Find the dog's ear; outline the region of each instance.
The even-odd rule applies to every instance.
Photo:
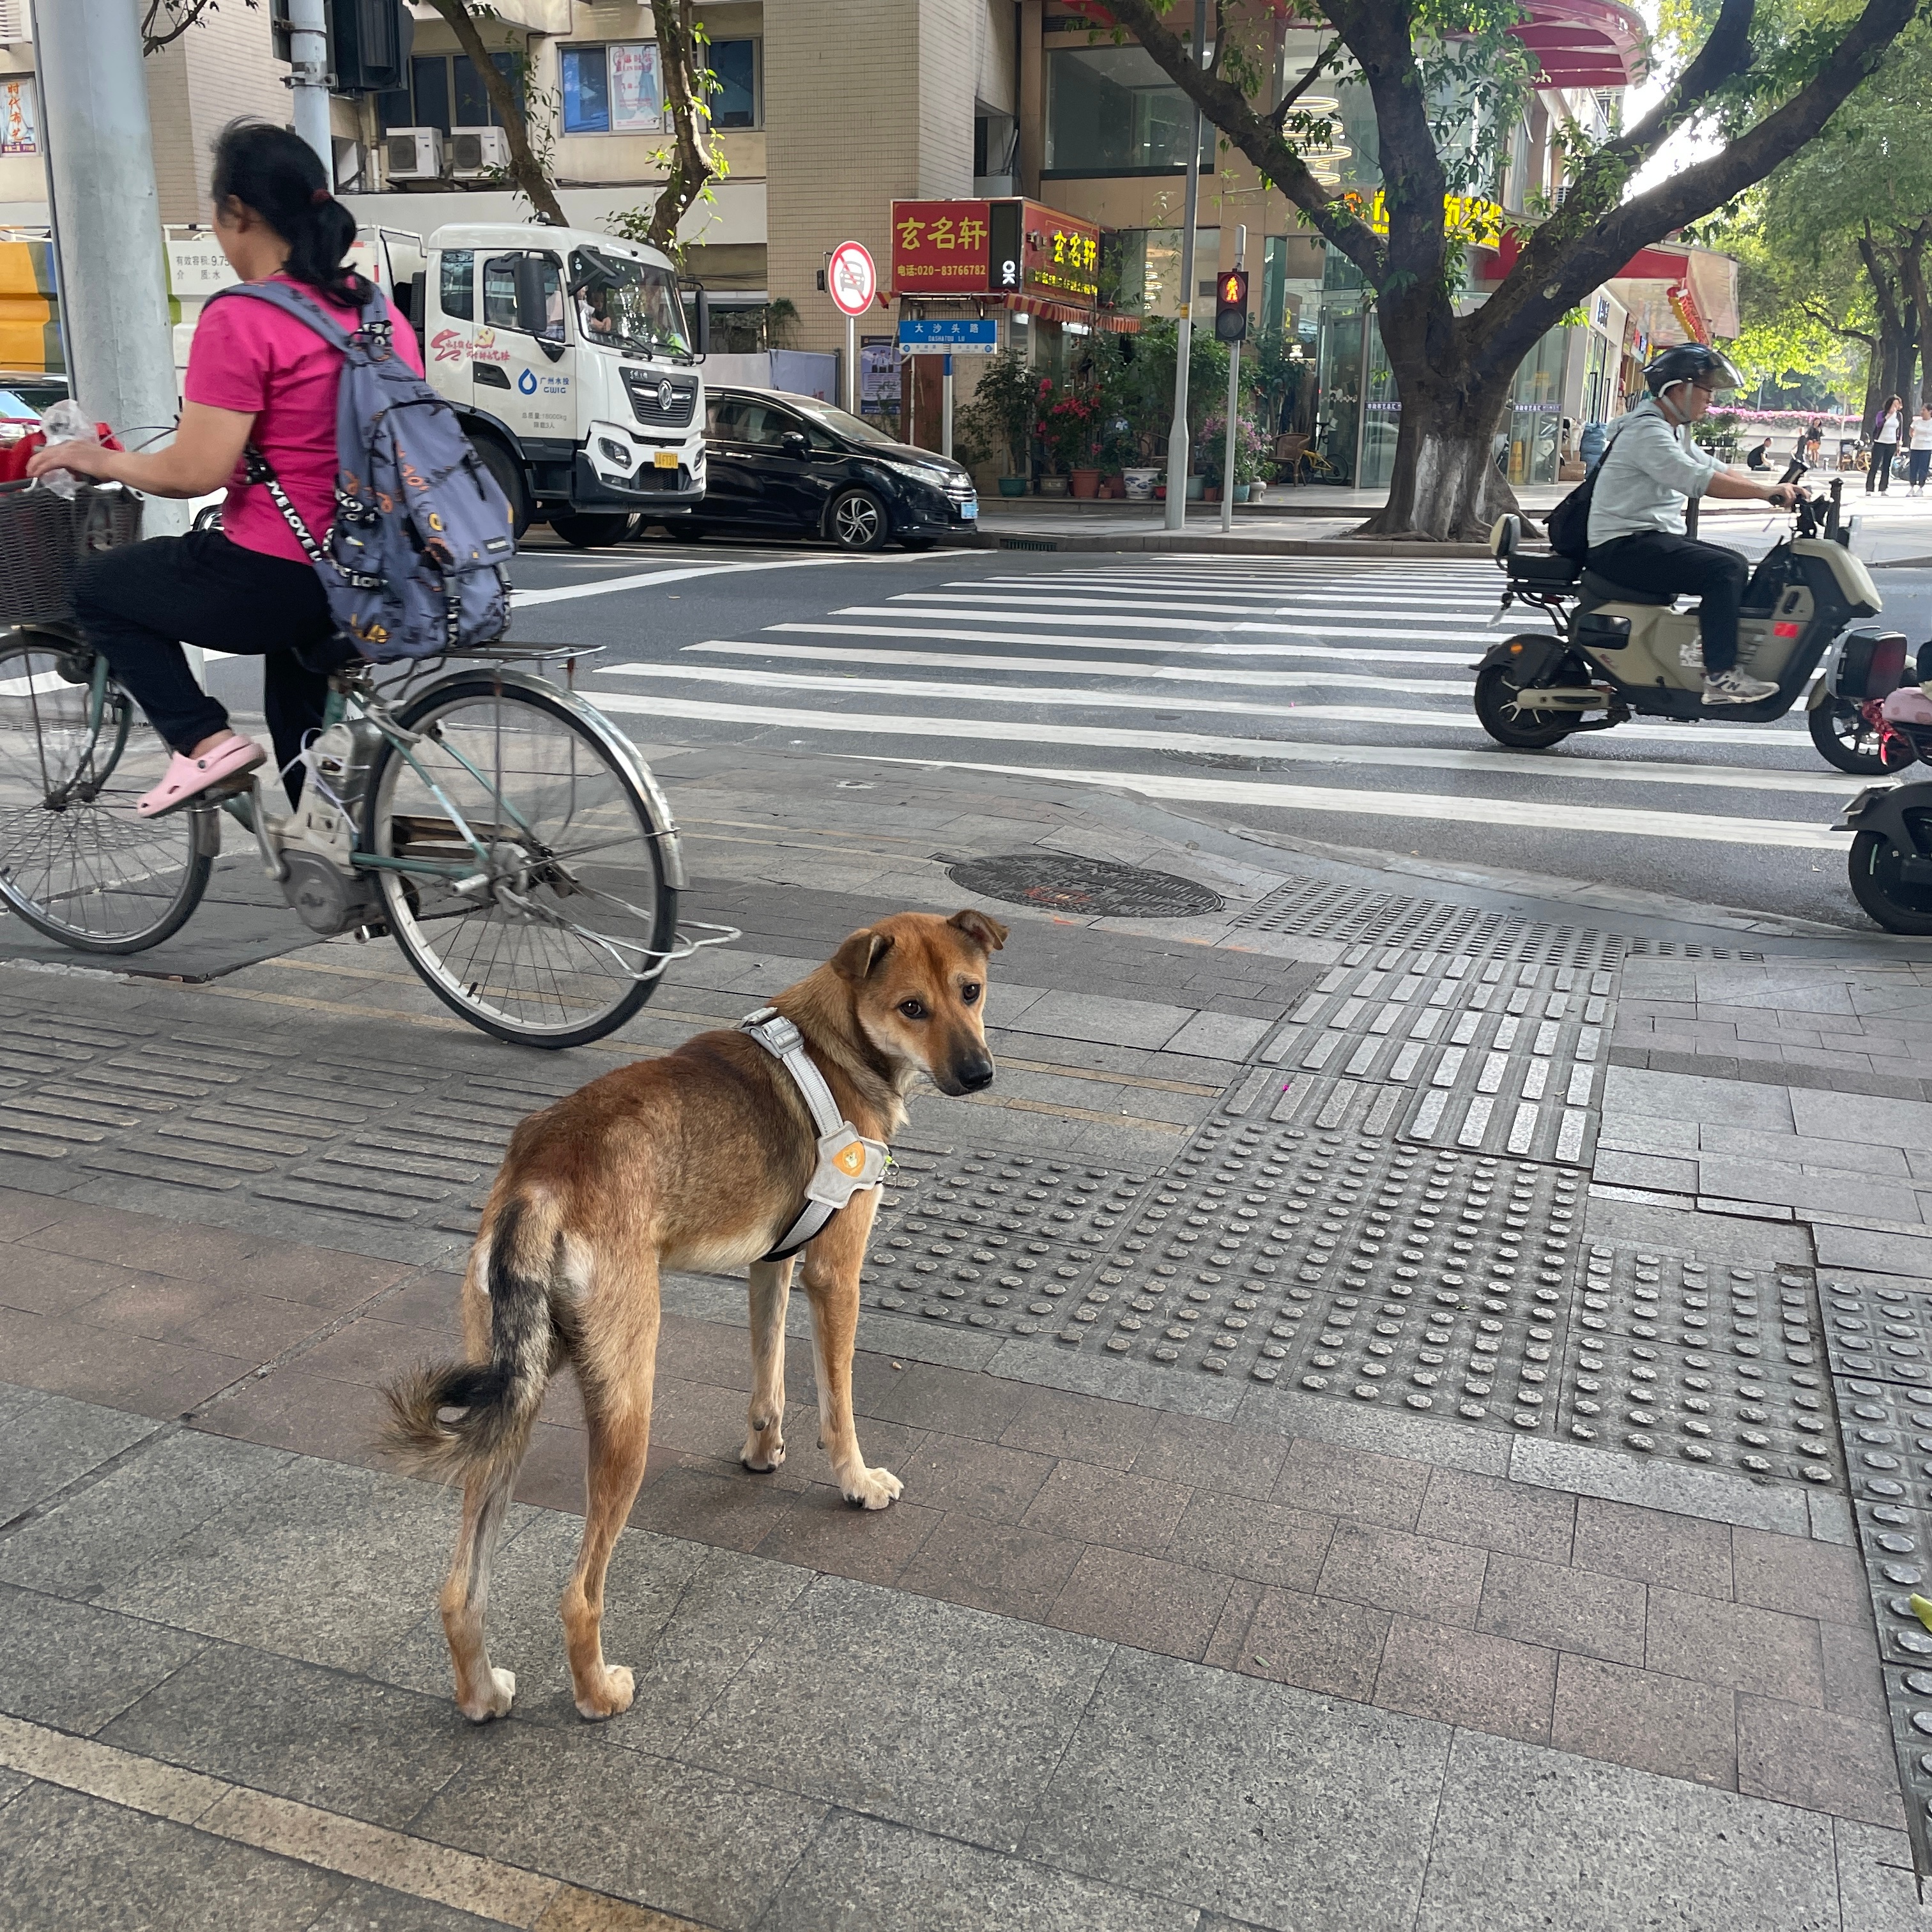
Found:
[[[868,928],[854,932],[842,944],[830,962],[833,970],[842,977],[855,982],[864,982],[895,944],[890,934]]]
[[[975,908],[966,908],[955,914],[947,922],[979,945],[982,950],[988,952],[1002,950],[1009,928]]]

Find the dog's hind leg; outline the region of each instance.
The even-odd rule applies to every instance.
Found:
[[[658,1286],[655,1256],[639,1262],[615,1262],[602,1255],[576,1358],[589,1434],[586,1525],[578,1564],[560,1604],[577,1708],[586,1719],[606,1719],[629,1708],[634,1693],[632,1670],[605,1664],[600,1645],[606,1569],[644,1477],[649,1440],[658,1326]]]
[[[851,1202],[806,1250],[802,1277],[812,1312],[822,1443],[844,1498],[870,1510],[884,1510],[902,1492],[902,1482],[889,1468],[867,1467],[859,1448],[852,1408],[851,1372],[860,1297],[860,1277],[866,1246],[879,1198],[877,1190],[854,1196]]]
[[[490,1564],[514,1484],[516,1467],[496,1462],[472,1470],[465,1484],[462,1526],[450,1573],[442,1593],[440,1607],[454,1666],[458,1703],[465,1715],[477,1724],[508,1714],[516,1687],[514,1673],[491,1666],[484,1642],[484,1625]]]
[[[740,1460],[748,1469],[763,1474],[776,1469],[784,1460],[782,1424],[785,1406],[784,1369],[785,1320],[794,1261],[789,1258],[778,1262],[754,1262],[749,1270],[749,1303],[754,1380],[748,1415],[748,1436]]]

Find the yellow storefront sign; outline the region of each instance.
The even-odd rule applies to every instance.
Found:
[[[57,322],[50,244],[44,239],[0,240],[0,369],[24,372],[62,370],[64,364]]]
[[[1444,232],[1458,238],[1469,246],[1496,249],[1510,221],[1502,206],[1480,197],[1448,195],[1444,196]],[[1386,236],[1388,232],[1388,211],[1384,192],[1378,188],[1370,197],[1354,191],[1341,197],[1345,205],[1376,234]]]

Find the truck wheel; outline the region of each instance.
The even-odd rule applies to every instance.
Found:
[[[842,493],[832,502],[826,516],[827,532],[840,548],[850,551],[872,551],[880,548],[890,534],[890,519],[885,505],[868,490],[855,488]]]
[[[1932,935],[1932,889],[1904,881],[1899,874],[1904,855],[1887,836],[1874,831],[1857,832],[1848,859],[1849,880],[1856,898],[1870,916],[1888,932],[1912,936]]]
[[[1865,716],[1861,706],[1849,700],[1828,694],[1823,702],[1806,712],[1808,727],[1816,748],[1828,763],[1846,773],[1862,776],[1879,776],[1886,769],[1881,752],[1880,734]]]
[[[510,508],[512,536],[520,541],[527,530],[530,519],[530,506],[520,467],[510,453],[494,436],[485,434],[470,438],[478,458],[503,494]]]
[[[1496,742],[1511,748],[1544,748],[1556,744],[1574,730],[1575,714],[1537,712],[1518,708],[1522,691],[1506,665],[1492,664],[1480,671],[1473,697],[1475,711],[1480,725]]]
[[[620,544],[629,534],[634,519],[630,513],[585,513],[552,515],[548,520],[553,531],[572,546],[583,550]]]

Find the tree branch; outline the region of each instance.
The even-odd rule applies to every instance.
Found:
[[[1318,50],[1307,72],[1289,89],[1269,116],[1266,124],[1278,136],[1282,134],[1288,114],[1319,75],[1330,52],[1337,43],[1330,42],[1328,48]]]
[[[1748,34],[1756,11],[1756,0],[1723,0],[1718,18],[1702,46],[1648,115],[1599,151],[1628,165],[1640,164],[1724,84],[1748,69],[1753,56]]]
[[[672,116],[674,142],[668,177],[659,194],[645,240],[676,260],[680,251],[676,233],[682,218],[713,176],[722,172],[714,154],[710,101],[712,82],[708,69],[695,58],[699,42],[692,0],[651,0],[662,66],[662,78],[667,107]]]
[[[1799,310],[1816,324],[1842,339],[1856,340],[1874,351],[1879,347],[1879,338],[1868,332],[1844,326],[1832,320],[1828,314],[1808,300],[1798,303]]]
[[[218,10],[219,0],[147,0],[140,25],[143,57],[157,53],[178,39],[206,14]],[[244,0],[244,4],[253,11],[259,9],[260,0]],[[158,24],[164,19],[170,23],[164,28]]]
[[[518,190],[529,200],[539,220],[560,227],[568,225],[542,166],[532,148],[523,112],[513,91],[493,59],[464,0],[429,0],[438,14],[448,24],[481,80],[491,104],[503,125],[510,152],[509,172]]]

